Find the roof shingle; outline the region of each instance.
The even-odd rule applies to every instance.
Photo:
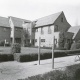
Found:
[[[53,24],[55,21],[59,16],[62,12],[63,11],[56,13],[45,17],[41,18],[37,20],[36,19],[36,23],[35,27],[38,27],[48,25]]]
[[[10,27],[9,23],[9,19],[4,17],[0,17],[0,26],[5,27]]]
[[[23,28],[22,27],[22,25],[24,21],[28,22],[32,22],[31,21],[23,19],[10,16],[13,22],[14,26],[19,27]]]
[[[70,27],[68,31],[69,32],[74,33],[73,40],[75,38],[80,29],[80,26],[76,26],[74,27]]]

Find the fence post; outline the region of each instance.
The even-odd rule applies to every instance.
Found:
[[[54,41],[55,37],[53,35],[53,39],[52,48],[52,69],[54,69]]]
[[[39,36],[39,41],[38,52],[38,56],[39,66],[40,64],[40,50],[41,38]]]

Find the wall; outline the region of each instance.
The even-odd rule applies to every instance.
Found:
[[[4,41],[6,39],[7,42],[10,42],[10,36],[11,30],[10,32],[10,27],[4,27],[0,26],[0,41]]]
[[[57,38],[57,42],[59,37],[59,32],[52,33],[54,32],[54,25],[52,25],[50,26],[51,30],[51,34],[48,33],[48,26],[43,27],[43,30],[44,34],[41,34],[41,28],[38,28],[38,32],[35,32],[35,39],[37,39],[37,42],[35,42],[35,46],[38,46],[39,42],[39,37],[41,37],[41,39],[45,39],[45,42],[41,42],[41,46],[44,47],[42,46],[51,47],[52,46],[53,40],[53,33],[55,37],[56,40]],[[55,45],[58,46],[58,43]]]

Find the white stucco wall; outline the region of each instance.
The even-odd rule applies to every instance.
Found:
[[[45,42],[41,42],[41,47],[46,46],[47,47],[51,47],[52,46],[53,38],[53,34],[55,36],[55,40],[56,38],[58,42],[59,36],[59,32],[54,32],[54,25],[53,25],[49,27],[51,28],[51,34],[48,33],[48,26],[43,27],[43,30],[44,34],[41,34],[41,28],[38,28],[38,32],[35,32],[35,39],[37,39],[37,42],[35,42],[35,46],[38,46],[39,44],[39,37],[41,37],[41,39],[45,39]],[[56,44],[57,46],[59,45],[57,44]]]

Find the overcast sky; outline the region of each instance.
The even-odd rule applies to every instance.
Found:
[[[68,22],[73,26],[77,24],[80,25],[80,0],[0,0],[0,16],[6,17],[11,16],[17,17],[29,20],[34,20],[42,17],[47,16],[51,14],[57,13],[58,12],[63,11],[66,17]]]

